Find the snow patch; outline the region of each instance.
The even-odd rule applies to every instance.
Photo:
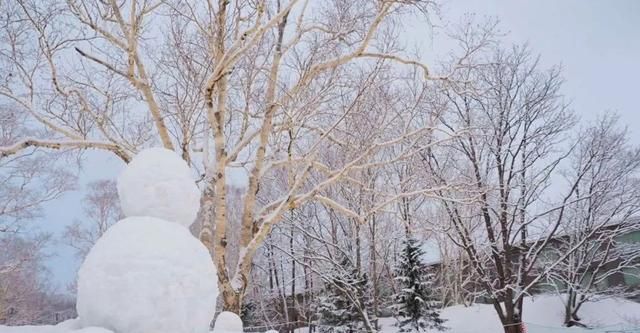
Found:
[[[563,304],[558,296],[549,294],[525,298],[524,303],[523,320],[528,333],[600,333],[639,327],[640,323],[640,303],[621,299],[605,299],[598,302],[585,303],[580,312],[580,316],[586,324],[594,329],[584,329],[576,327],[569,328],[563,327]],[[444,332],[467,333],[492,333],[504,331],[493,306],[488,304],[475,304],[469,307],[458,305],[445,308],[441,311],[441,318],[445,319],[444,327],[450,328]],[[381,332],[394,333],[398,332],[397,321],[393,318],[380,318]],[[429,333],[440,332],[431,329]]]

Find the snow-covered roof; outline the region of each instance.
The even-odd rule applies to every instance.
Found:
[[[421,248],[423,252],[422,261],[427,265],[432,265],[441,263],[442,260],[440,250],[438,244],[433,240],[425,240],[422,244]]]

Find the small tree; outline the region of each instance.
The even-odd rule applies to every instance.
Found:
[[[83,219],[75,221],[66,227],[63,237],[63,241],[74,249],[77,257],[83,260],[95,243],[108,229],[112,225],[122,218],[122,214],[119,202],[116,186],[116,182],[112,180],[99,180],[88,183],[87,192],[83,200],[84,208],[83,206],[84,215]]]
[[[555,267],[546,277],[550,286],[557,291],[564,304],[564,326],[586,326],[578,313],[585,303],[608,297],[637,297],[638,291],[624,285],[624,278],[631,278],[640,268],[640,243],[632,241],[629,237],[640,230],[640,222],[636,216],[640,211],[640,190],[638,176],[640,172],[640,148],[630,144],[626,129],[621,126],[615,114],[604,114],[597,121],[581,132],[571,156],[571,164],[566,175],[570,182],[576,183],[575,200],[569,205],[554,245],[545,250],[540,265],[546,265],[562,257]],[[575,179],[580,170],[586,170],[580,179]],[[572,252],[569,256],[561,257],[566,252]],[[582,196],[587,199],[579,200]]]
[[[360,272],[354,266],[351,261],[345,258],[340,262],[342,268],[327,279],[328,285],[325,295],[319,297],[318,310],[321,316],[320,324],[333,327],[330,331],[337,332],[351,332],[362,328],[359,322],[365,323],[365,319],[362,313],[368,313],[367,309],[371,303],[367,296],[366,289],[369,285],[367,275]]]
[[[399,316],[404,317],[399,323],[402,332],[419,332],[431,328],[443,329],[444,320],[440,318],[439,312],[436,309],[437,304],[434,300],[432,289],[432,279],[433,275],[427,272],[427,266],[423,263],[421,259],[424,254],[420,242],[409,236],[404,243],[404,247],[395,274],[395,278],[399,283],[399,290],[395,297],[396,301],[395,307]]]

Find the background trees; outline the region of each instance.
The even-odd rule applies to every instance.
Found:
[[[87,192],[83,201],[85,215],[83,219],[74,221],[73,223],[66,227],[63,237],[66,243],[76,250],[76,255],[81,259],[83,259],[98,239],[114,223],[121,219],[122,215],[116,187],[115,181],[111,180],[99,180],[87,184]]]
[[[404,243],[404,247],[402,251],[401,256],[396,268],[395,278],[398,283],[398,292],[395,296],[398,315],[403,318],[400,321],[401,332],[414,332],[434,328],[442,329],[444,321],[440,317],[437,311],[439,304],[434,301],[434,274],[429,272],[423,261],[423,257],[424,253],[421,248],[421,244],[409,236]]]
[[[540,70],[537,60],[525,46],[506,48],[494,43],[469,60],[470,64],[463,70],[457,72],[458,78],[454,83],[444,82],[434,100],[435,107],[449,109],[441,119],[442,126],[464,134],[450,143],[429,151],[423,158],[440,184],[448,184],[454,179],[468,184],[463,192],[441,192],[442,200],[440,206],[448,216],[448,234],[452,241],[464,250],[471,266],[477,275],[484,294],[494,306],[507,332],[515,332],[521,319],[523,298],[531,289],[557,262],[552,263],[541,271],[535,270],[541,252],[556,235],[568,204],[574,201],[579,180],[585,175],[592,159],[585,160],[585,167],[576,171],[576,176],[560,197],[553,197],[548,190],[552,177],[566,156],[562,146],[574,122],[572,114],[567,109],[559,92],[561,81],[558,69]],[[476,32],[464,30],[459,38],[463,41],[475,39]]]
[[[439,77],[402,50],[403,15],[432,13],[434,4],[428,1],[360,0],[307,1],[303,0],[238,1],[132,0],[13,0],[0,3],[0,102],[2,115],[0,153],[0,201],[0,232],[15,232],[36,215],[38,204],[56,198],[73,184],[72,176],[55,162],[66,156],[52,153],[101,149],[127,162],[141,147],[160,145],[176,151],[191,165],[203,192],[202,211],[194,232],[210,250],[217,265],[224,309],[237,312],[251,308],[256,323],[318,321],[315,299],[336,297],[349,304],[349,320],[372,332],[377,326],[377,316],[388,315],[401,286],[394,278],[394,268],[406,246],[401,242],[408,233],[436,244],[426,252],[440,258],[431,262],[439,270],[433,292],[446,305],[479,301],[491,302],[507,331],[515,331],[524,310],[521,301],[544,281],[563,281],[567,294],[568,324],[576,320],[580,302],[596,295],[592,287],[609,275],[628,272],[635,259],[622,249],[598,254],[584,247],[595,243],[598,249],[614,248],[620,235],[635,228],[636,154],[606,120],[572,140],[577,120],[561,96],[562,79],[559,67],[543,68],[529,47],[506,45],[493,22],[464,21],[447,36],[458,48],[438,66]],[[86,204],[88,218],[95,224],[75,223],[67,231],[68,240],[81,256],[119,215],[111,182],[91,184]],[[585,274],[595,261],[601,271]],[[611,257],[629,258],[612,265]],[[615,219],[621,228],[609,228]],[[553,244],[562,251],[548,251]]]
[[[565,326],[581,325],[579,311],[583,303],[605,297],[618,296],[634,296],[633,288],[624,285],[625,280],[637,276],[640,265],[640,244],[630,239],[639,228],[637,214],[640,207],[638,188],[638,174],[640,163],[640,150],[629,144],[626,129],[621,128],[615,115],[605,115],[597,119],[593,124],[581,131],[574,151],[571,156],[571,163],[565,177],[577,184],[574,196],[576,200],[569,205],[564,220],[554,241],[555,245],[545,250],[543,263],[561,259],[556,267],[547,277],[552,288],[561,294],[565,308]]]
[[[48,323],[55,320],[52,311],[56,297],[50,288],[49,276],[44,268],[43,262],[47,257],[46,247],[51,243],[51,236],[34,222],[42,217],[42,205],[59,197],[74,186],[74,175],[63,166],[67,160],[65,155],[34,150],[0,157],[0,250],[0,316],[0,323],[5,324]],[[20,112],[0,103],[0,146],[11,146],[25,136],[43,134],[30,128],[28,118]]]
[[[428,76],[427,67],[403,58],[394,42],[398,32],[388,28],[400,25],[393,17],[409,7],[427,12],[432,3],[421,1],[355,1],[313,2],[293,0],[260,2],[244,1],[193,2],[183,1],[39,1],[17,0],[4,3],[5,23],[3,27],[2,67],[6,70],[0,86],[0,94],[12,107],[29,116],[33,126],[49,131],[50,137],[24,138],[1,150],[4,157],[32,147],[108,150],[126,162],[140,147],[156,144],[179,151],[203,177],[201,183],[204,193],[200,239],[211,249],[217,265],[226,309],[239,312],[242,298],[247,287],[254,255],[273,227],[289,209],[310,200],[321,200],[334,206],[343,213],[355,214],[336,202],[319,194],[354,170],[367,168],[373,157],[405,140],[413,140],[429,131],[429,123],[417,129],[402,128],[391,135],[386,129],[395,122],[389,110],[378,116],[364,148],[329,166],[319,162],[319,149],[341,144],[332,138],[345,119],[357,114],[372,82],[387,79],[381,69],[393,62],[417,67],[424,77]],[[239,258],[231,268],[227,261],[227,176],[235,169],[247,180],[240,217]],[[272,175],[287,171],[287,182],[265,202],[258,202],[259,190],[268,185]],[[411,147],[375,164],[384,164],[411,154]]]

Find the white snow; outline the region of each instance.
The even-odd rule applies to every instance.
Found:
[[[0,332],[3,333],[114,333],[111,331],[103,328],[93,327],[79,328],[79,319],[72,319],[60,323],[56,325],[30,326],[16,326],[14,327],[0,326]]]
[[[117,186],[123,212],[127,216],[152,216],[189,227],[195,221],[200,205],[200,192],[194,181],[190,169],[185,161],[173,151],[162,148],[151,148],[142,151],[135,156],[118,178]]]
[[[104,328],[96,327],[86,327],[88,328],[84,328],[77,330],[71,331],[71,333],[113,333],[113,332]]]
[[[621,299],[607,299],[597,302],[585,304],[581,312],[584,321],[595,328],[591,329],[573,328],[562,327],[562,302],[554,295],[540,295],[533,297],[529,297],[525,299],[524,319],[528,333],[591,333],[620,332],[626,329],[640,327],[640,303]],[[492,306],[485,304],[477,304],[470,307],[454,306],[443,309],[441,315],[446,320],[445,324],[449,329],[445,332],[464,333],[499,333],[504,332]],[[109,331],[73,330],[77,328],[77,322],[72,320],[55,326],[44,326],[0,327],[0,333],[109,333]],[[242,324],[236,314],[223,312],[218,316],[213,333],[233,333],[242,332]],[[382,333],[397,333],[396,320],[392,318],[379,318]],[[308,333],[308,328],[298,328],[295,333]]]
[[[240,317],[236,313],[224,311],[219,314],[216,319],[213,331],[213,333],[239,333],[243,332],[243,324]]]
[[[429,239],[424,241],[421,247],[423,254],[421,258],[424,263],[428,265],[437,264],[441,262],[442,260],[441,256],[440,249],[437,242],[433,239]]]
[[[5,333],[114,333],[114,332],[103,328],[97,327],[91,327],[83,328],[75,330],[64,329],[57,326],[50,326],[47,325],[43,326],[24,326],[6,327],[0,326],[0,332]]]
[[[570,328],[562,327],[563,312],[563,306],[559,298],[555,295],[536,295],[538,296],[525,298],[523,319],[528,333],[599,333],[623,328],[640,327],[640,303],[621,299],[607,299],[592,303],[586,303],[580,311],[582,321],[595,328],[590,330],[574,327]],[[470,307],[459,305],[446,308],[441,311],[441,318],[448,320],[443,324],[450,329],[444,332],[466,333],[499,333],[503,332],[502,326],[492,305],[484,304],[476,304]],[[394,333],[398,332],[395,318],[380,318],[381,331],[385,333]]]
[[[122,208],[127,217],[110,227],[90,250],[78,272],[77,311],[80,318],[52,326],[0,327],[1,333],[72,333],[206,333],[215,312],[216,300],[218,294],[216,269],[209,252],[202,243],[192,236],[188,229],[195,219],[199,209],[200,192],[191,176],[189,166],[174,152],[159,147],[142,151],[131,161],[119,177],[117,186]],[[237,328],[235,320],[231,317],[230,324],[221,327]],[[243,330],[241,321],[238,333]]]
[[[213,316],[218,293],[215,267],[207,249],[182,226],[152,217],[130,217],[116,223],[101,237],[88,254],[79,271],[77,308],[82,327],[97,326],[125,333],[194,333],[206,331]]]

